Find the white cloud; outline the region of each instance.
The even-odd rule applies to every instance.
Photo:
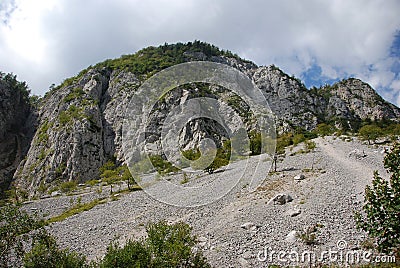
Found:
[[[323,77],[338,79],[351,75],[362,78],[384,92],[395,92],[399,89],[390,85],[394,83],[397,74],[391,68],[393,61],[389,54],[394,35],[400,28],[400,2],[395,0],[378,1],[366,0],[358,0],[346,1],[342,0],[322,1],[312,0],[294,1],[288,0],[274,1],[254,0],[250,2],[236,0],[205,1],[187,0],[172,1],[160,0],[140,1],[118,0],[114,1],[98,0],[81,1],[77,0],[39,1],[20,0],[16,1],[18,8],[7,17],[8,24],[0,25],[0,70],[18,74],[21,79],[27,80],[35,93],[43,94],[51,83],[59,83],[66,77],[74,75],[87,66],[111,57],[117,57],[123,54],[132,53],[145,46],[188,41],[199,39],[212,43],[224,49],[228,49],[261,65],[275,64],[289,73],[301,77],[304,72],[315,64],[321,67]],[[385,96],[389,101],[396,102],[396,96],[391,93]],[[0,17],[8,13],[0,11]],[[7,10],[1,3],[0,9]],[[5,0],[10,3],[15,1]]]

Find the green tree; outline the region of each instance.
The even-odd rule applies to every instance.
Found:
[[[364,214],[356,213],[355,218],[357,225],[357,227],[367,232],[369,236],[375,239],[379,251],[387,253],[393,251],[399,252],[400,246],[400,161],[400,144],[395,144],[390,152],[384,157],[384,166],[391,174],[390,180],[388,181],[379,176],[377,171],[374,172],[374,178],[372,182],[372,186],[367,185],[365,191],[365,205],[363,206]]]
[[[25,212],[21,211],[19,205],[9,204],[0,207],[0,267],[9,267],[9,265],[14,266],[10,262],[13,256],[18,260],[22,258],[25,252],[23,247],[23,243],[29,239],[28,233],[33,230],[40,228],[43,225]]]
[[[327,123],[322,123],[318,124],[315,130],[316,133],[321,136],[326,136],[330,135],[334,133],[336,129],[334,126],[326,124]]]
[[[210,267],[200,251],[193,252],[192,248],[196,245],[196,237],[191,235],[192,228],[188,225],[182,222],[171,225],[167,224],[164,220],[162,222],[149,224],[146,228],[148,235],[145,240],[137,241],[129,241],[123,248],[117,244],[113,243],[109,246],[106,254],[99,266],[104,268],[113,267],[191,267]]]
[[[24,261],[24,267],[29,268],[40,268],[44,267],[49,268],[57,268],[61,267],[70,268],[77,268],[86,267],[86,257],[71,251],[67,249],[60,249],[57,244],[54,238],[47,233],[43,228],[33,237],[32,244],[32,250],[25,254]]]
[[[365,125],[359,129],[359,135],[363,140],[367,140],[370,145],[372,140],[373,143],[378,137],[379,137],[383,135],[383,131],[382,130],[379,126],[373,125]]]

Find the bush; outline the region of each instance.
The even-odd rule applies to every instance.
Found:
[[[20,210],[19,206],[12,204],[7,204],[0,208],[0,267],[9,267],[9,265],[13,266],[11,262],[12,258],[18,260],[22,258],[24,254],[23,242],[28,240],[29,236],[27,234],[32,230],[39,229],[42,225],[42,223],[35,220],[32,216],[28,215],[25,211]]]
[[[292,139],[293,145],[296,145],[300,143],[305,141],[306,140],[306,136],[305,138],[304,134],[295,134]]]
[[[103,268],[111,267],[115,268],[136,267],[149,267],[151,260],[151,256],[148,251],[142,243],[138,241],[128,241],[124,247],[119,247],[118,243],[113,243],[107,248],[107,253],[99,266]]]
[[[363,207],[365,214],[356,213],[355,218],[358,228],[367,232],[370,236],[376,240],[378,250],[385,253],[395,251],[399,252],[400,246],[400,224],[400,165],[400,144],[395,144],[390,152],[384,157],[384,167],[392,174],[389,181],[386,180],[379,176],[377,171],[374,172],[374,178],[372,182],[372,186],[367,185],[365,191],[365,204]]]
[[[323,137],[324,136],[332,135],[337,129],[334,126],[326,124],[327,123],[319,123],[314,131],[318,134],[318,135]]]
[[[62,192],[67,193],[74,191],[77,187],[77,182],[75,181],[66,181],[68,182],[64,182],[60,184],[59,188]]]
[[[374,143],[377,138],[382,136],[383,135],[383,131],[382,130],[379,126],[373,125],[365,125],[359,129],[358,133],[362,140],[367,140],[370,145],[372,140]]]
[[[203,154],[201,158],[195,160],[197,160],[198,161],[191,163],[191,167],[196,170],[204,170],[210,174],[211,174],[216,170],[221,167],[229,164],[230,159],[231,155],[231,142],[228,140],[224,142],[221,148],[216,149],[212,149],[206,150]],[[209,164],[212,157],[213,161]]]
[[[292,137],[293,139],[293,134],[291,133],[285,133],[281,135],[277,138],[276,150],[277,154],[284,154],[285,152],[285,148],[293,144]]]
[[[250,133],[249,131],[250,147],[251,155],[257,155],[261,154],[262,144],[262,137],[260,132],[252,131]]]
[[[179,169],[171,164],[171,163],[167,161],[160,155],[150,155],[149,158],[152,164],[157,171],[157,172],[161,174],[165,174],[178,171]]]
[[[29,268],[40,268],[44,267],[49,268],[55,268],[62,267],[75,268],[73,267],[79,268],[87,266],[85,257],[79,254],[72,252],[67,249],[61,250],[58,246],[54,238],[49,235],[43,230],[42,230],[33,237],[32,244],[32,250],[25,254],[24,261],[24,267]]]
[[[99,266],[104,268],[111,267],[200,267],[210,267],[200,252],[193,253],[192,247],[196,244],[196,237],[191,235],[191,227],[184,223],[177,223],[169,226],[165,221],[160,221],[162,222],[149,224],[146,228],[148,235],[145,240],[137,241],[129,241],[123,248],[117,244],[113,243],[109,246],[106,254]]]

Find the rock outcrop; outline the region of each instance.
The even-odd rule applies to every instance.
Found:
[[[182,62],[196,60],[206,60],[227,64],[240,70],[250,77],[262,91],[275,115],[279,133],[298,127],[308,130],[315,128],[319,122],[331,121],[341,125],[366,119],[375,120],[385,119],[398,121],[400,117],[400,109],[386,102],[367,84],[357,79],[348,79],[318,90],[308,90],[300,80],[289,76],[273,65],[266,67],[258,67],[253,63],[243,60],[229,53],[224,53],[212,46],[204,45],[203,52],[193,48],[194,44],[177,44],[159,48],[149,48],[134,55],[115,60],[109,60],[83,71],[76,77],[68,79],[61,85],[48,92],[41,102],[38,112],[38,126],[36,132],[31,113],[31,108],[17,96],[11,95],[1,84],[0,114],[5,115],[0,118],[0,148],[5,152],[13,152],[11,156],[1,155],[3,165],[1,172],[12,173],[19,164],[18,170],[14,175],[16,185],[29,191],[31,195],[43,194],[37,190],[45,191],[52,185],[71,180],[82,182],[99,178],[99,168],[110,159],[114,159],[121,164],[124,160],[122,145],[122,127],[124,115],[135,90],[144,82],[149,75],[163,68]],[[235,99],[233,95],[219,88],[208,85],[203,92],[199,92],[194,85],[180,87],[161,101],[153,112],[146,141],[156,150],[160,147],[161,122],[165,119],[170,109],[185,99],[193,98],[200,94],[223,101]],[[205,137],[213,139],[218,145],[227,136],[218,126],[199,120],[186,124],[179,141],[182,148],[188,149]],[[24,160],[19,148],[21,138],[30,131],[35,133],[34,137]],[[247,107],[242,100],[231,102],[238,113],[246,117]],[[163,64],[158,63],[168,49],[172,53],[176,53],[175,58],[168,56]],[[251,121],[247,117],[249,131],[252,127]],[[13,110],[10,106],[19,108]],[[7,165],[12,168],[5,169]]]
[[[31,140],[36,128],[36,120],[35,111],[29,101],[28,92],[25,84],[17,81],[14,75],[0,73],[0,159],[0,196],[4,195],[4,190],[8,189],[13,177],[15,171],[21,161],[25,156]]]

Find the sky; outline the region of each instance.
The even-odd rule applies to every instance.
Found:
[[[294,75],[304,81],[307,87],[322,85],[350,77],[360,78],[376,89],[388,101],[400,107],[400,1],[396,0],[243,0],[48,0],[0,0],[0,71],[17,75],[18,79],[27,82],[33,94],[43,95],[53,83],[57,85],[66,78],[76,75],[83,69],[109,58],[116,58],[124,54],[131,54],[145,47],[171,43],[201,40],[231,51],[259,65],[274,64],[290,75]]]

